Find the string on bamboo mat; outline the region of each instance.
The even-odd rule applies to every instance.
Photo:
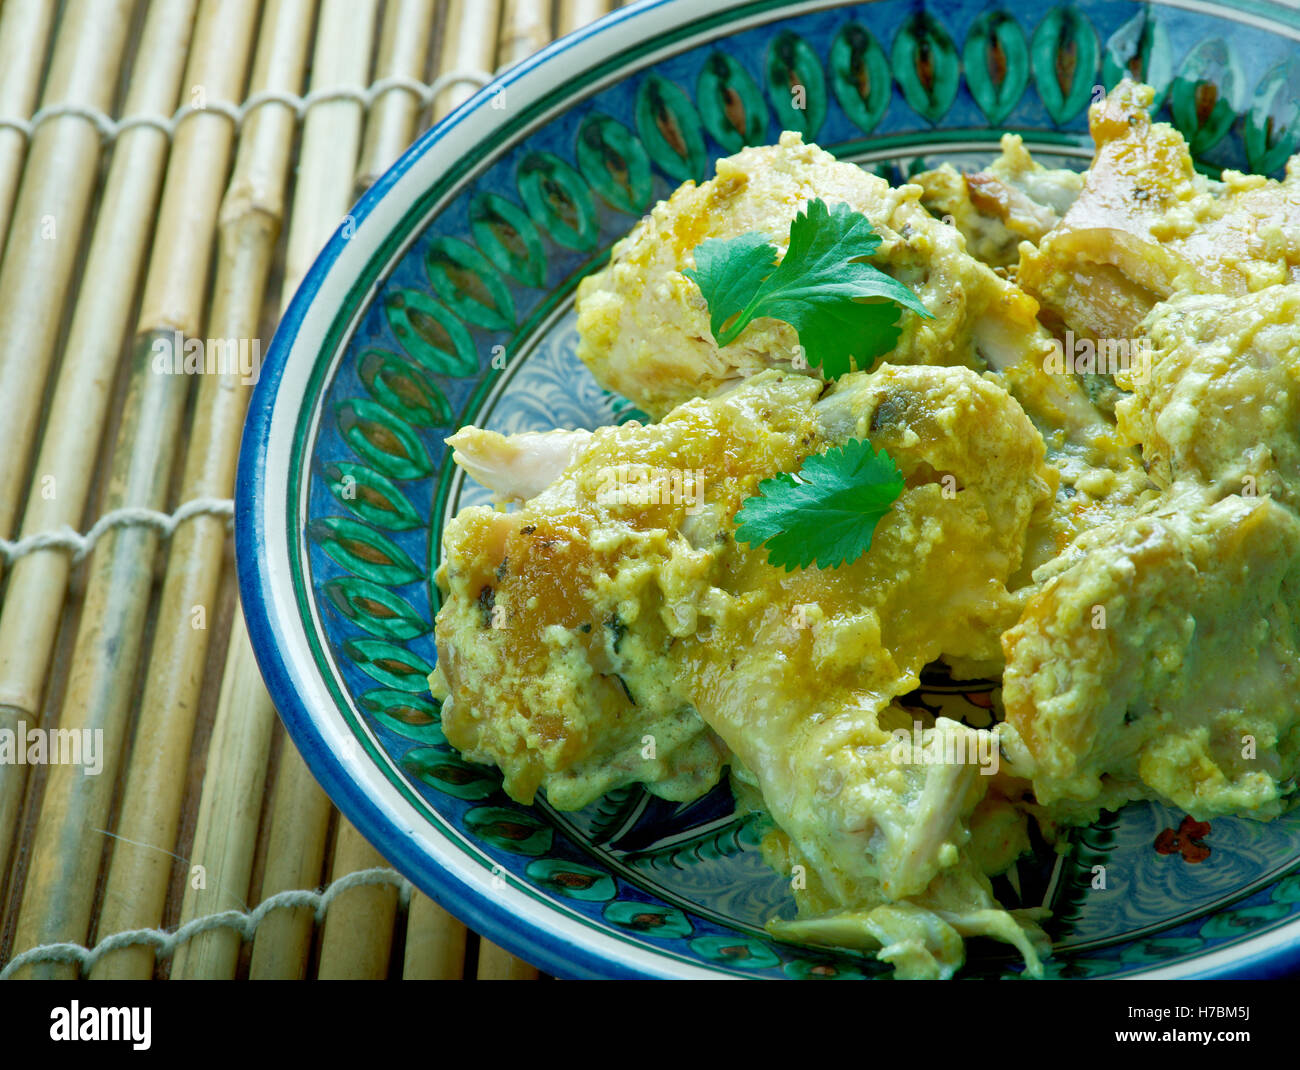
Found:
[[[440,76],[431,83],[400,75],[385,77],[365,87],[326,87],[301,95],[275,90],[267,90],[252,95],[238,106],[224,101],[204,101],[187,103],[176,110],[172,116],[146,115],[127,116],[117,120],[100,110],[77,105],[61,104],[39,109],[30,119],[0,117],[0,129],[13,129],[29,139],[42,123],[58,117],[74,116],[86,119],[95,125],[106,143],[111,143],[127,129],[146,126],[158,129],[170,139],[181,121],[192,113],[218,113],[230,118],[238,131],[251,111],[271,103],[279,103],[292,108],[300,122],[312,106],[328,101],[352,100],[368,110],[379,96],[392,90],[405,90],[418,98],[422,108],[427,108],[446,90],[461,85],[471,85],[479,89],[491,80],[492,74],[479,70],[456,70]]]
[[[159,929],[129,930],[110,935],[90,949],[75,943],[56,943],[37,946],[14,957],[0,972],[0,982],[7,979],[24,966],[38,962],[77,963],[82,976],[88,973],[99,959],[109,953],[128,946],[152,945],[158,959],[170,958],[178,948],[202,933],[223,928],[235,929],[244,941],[251,940],[262,921],[274,910],[305,907],[312,907],[317,925],[322,923],[332,901],[345,892],[356,887],[389,885],[398,888],[400,906],[407,910],[413,887],[410,882],[392,869],[379,867],[353,872],[335,880],[323,891],[291,890],[278,893],[266,899],[251,912],[227,911],[194,919],[172,933]]]
[[[183,503],[172,515],[141,507],[125,507],[103,514],[84,536],[66,525],[52,531],[38,533],[15,541],[0,538],[0,559],[7,565],[27,554],[46,549],[72,549],[72,564],[77,564],[88,555],[100,537],[112,528],[132,525],[147,526],[156,530],[165,538],[169,538],[183,521],[199,515],[215,515],[233,519],[234,504],[232,499],[199,498]]]

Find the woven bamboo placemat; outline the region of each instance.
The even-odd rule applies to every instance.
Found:
[[[606,0],[0,0],[0,458],[0,728],[71,747],[49,730],[102,732],[101,774],[87,776],[78,764],[0,763],[0,977],[121,978],[538,978],[538,972],[465,928],[400,877],[332,807],[285,736],[258,675],[238,608],[229,525],[234,468],[249,389],[237,375],[158,375],[150,361],[176,334],[269,341],[284,303],[355,199],[423,131],[499,70],[618,5]]]

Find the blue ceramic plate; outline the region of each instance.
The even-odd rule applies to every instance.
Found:
[[[432,582],[445,520],[485,494],[453,468],[443,437],[466,422],[506,431],[604,425],[638,416],[627,401],[601,390],[574,356],[573,291],[641,215],[684,180],[708,178],[716,159],[790,129],[895,180],[944,160],[969,168],[989,161],[1003,130],[1017,131],[1045,164],[1087,166],[1086,110],[1095,88],[1130,71],[1157,87],[1161,116],[1182,128],[1203,164],[1277,174],[1300,140],[1300,12],[1264,0],[1036,3],[780,0],[664,0],[636,4],[552,46],[498,80],[420,140],[365,197],[322,253],[281,323],[251,405],[238,476],[238,565],[243,602],[259,664],[292,737],[332,799],[381,852],[433,898],[503,947],[560,976],[879,977],[887,971],[866,956],[808,950],[768,940],[762,921],[794,910],[784,882],[760,861],[754,820],[735,816],[726,786],[687,806],[668,805],[636,788],[614,792],[579,814],[517,806],[504,795],[494,770],[466,762],[446,743],[425,681],[437,656],[431,626],[439,601]],[[1132,806],[1075,835],[1068,855],[1019,865],[1018,890],[1001,881],[1003,903],[1052,906],[1050,976],[1271,975],[1295,969],[1300,949],[1300,812],[1267,825],[1231,819],[1198,826],[1163,806]],[[913,701],[986,715],[991,685],[927,679]],[[972,943],[966,976],[1019,976],[1019,964],[1001,948]]]

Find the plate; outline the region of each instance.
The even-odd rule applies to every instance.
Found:
[[[1300,143],[1300,12],[1264,0],[1005,4],[743,0],[658,0],[625,8],[514,67],[420,139],[360,201],[320,255],[281,321],[251,402],[238,472],[236,545],[241,595],[254,649],[276,707],[312,771],[347,818],[416,886],[496,943],[559,977],[884,977],[889,970],[864,955],[814,950],[769,940],[762,921],[794,910],[787,886],[759,858],[760,821],[735,815],[726,786],[687,806],[658,801],[638,787],[613,792],[578,814],[513,804],[494,770],[464,761],[446,742],[425,680],[434,663],[435,570],[446,519],[486,494],[453,466],[443,438],[467,422],[504,431],[596,426],[644,417],[626,400],[601,389],[575,357],[574,291],[636,220],[684,180],[708,178],[717,159],[790,129],[895,181],[945,160],[969,169],[991,160],[1003,130],[1017,131],[1045,165],[1085,167],[1091,155],[1085,112],[1097,89],[1130,71],[1157,88],[1158,116],[1182,128],[1202,166],[1277,174]],[[1003,903],[1052,907],[1050,977],[1282,975],[1300,964],[1300,811],[1267,824],[1228,818],[1199,824],[1164,806],[1133,805],[1073,834],[1066,854],[1043,853],[997,885]],[[987,717],[992,685],[927,675],[909,702]],[[1020,977],[1020,965],[1003,948],[972,941],[963,977]]]

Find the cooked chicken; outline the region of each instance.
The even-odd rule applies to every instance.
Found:
[[[821,385],[803,376],[767,377],[709,403],[697,400],[648,428],[636,423],[598,429],[548,487],[512,513],[477,507],[463,509],[447,526],[437,581],[445,597],[435,625],[439,656],[433,687],[450,695],[442,711],[446,737],[471,759],[500,766],[510,796],[527,803],[540,787],[558,809],[580,808],[615,787],[638,781],[668,799],[693,799],[718,782],[728,751],[700,720],[674,679],[668,650],[694,623],[722,545],[714,538],[761,478],[794,467],[810,450],[817,430],[812,407]],[[501,485],[514,484],[513,468],[539,463],[511,438],[467,427],[454,436],[455,461]],[[536,452],[542,441],[535,435],[524,444]]]
[[[790,368],[796,357],[797,334],[787,323],[759,318],[733,343],[720,349],[711,335],[707,305],[697,285],[681,272],[694,266],[693,249],[707,239],[759,232],[783,253],[791,220],[813,198],[846,203],[869,218],[883,240],[873,262],[916,291],[934,317],[902,316],[902,337],[887,359],[891,363],[962,365],[978,369],[1023,364],[1040,369],[1051,340],[1035,323],[1036,304],[967,253],[959,231],[934,219],[919,203],[921,188],[910,185],[897,187],[786,132],[777,146],[747,149],[717,163],[717,177],[699,186],[688,182],[658,206],[615,247],[610,266],[581,282],[578,295],[580,355],[601,384],[630,398],[655,416],[690,398],[705,395],[767,367]],[[1062,415],[1094,430],[1097,415],[1085,403],[1076,409],[1062,387],[1038,382],[1029,370],[1020,377],[1042,392],[1046,418]]]
[[[507,436],[468,426],[445,440],[453,447],[453,460],[470,477],[492,490],[494,501],[526,500],[541,494],[580,454],[590,440],[591,432],[586,430],[556,430],[545,432],[524,432]]]
[[[989,788],[971,760],[907,764],[899,759],[892,730],[911,723],[890,701],[917,686],[921,667],[938,657],[997,658],[997,635],[1016,619],[1023,601],[1005,587],[1021,561],[1031,520],[1049,510],[1055,483],[1039,434],[1006,391],[968,370],[887,366],[841,379],[820,402],[820,382],[771,370],[714,400],[691,400],[654,425],[600,428],[554,484],[513,513],[467,508],[448,526],[438,581],[446,596],[436,628],[446,737],[471,759],[500,765],[509,794],[527,802],[540,787],[557,807],[582,806],[617,784],[640,781],[669,798],[687,798],[710,787],[730,754],[756,782],[765,804],[839,917],[806,937],[852,928],[854,947],[877,943],[900,917],[912,925],[931,904],[954,918],[929,917],[930,942],[899,935],[899,969],[938,977],[961,964],[958,914],[971,913],[970,925],[1016,943],[1036,963],[1030,930],[1000,911],[968,846],[971,817]],[[733,516],[761,480],[835,444],[868,435],[896,459],[908,486],[876,529],[870,554],[840,568],[785,571],[767,564],[765,551],[735,542]],[[993,756],[989,735],[943,719],[923,730],[929,739]],[[674,473],[694,473],[703,490],[691,502],[673,500]],[[461,431],[456,456],[474,455],[484,434]],[[506,456],[502,442],[487,438],[481,453]],[[621,485],[610,474],[630,469],[645,476]],[[906,900],[909,906],[875,916],[872,908]],[[655,761],[641,761],[647,737],[652,737]]]
[[[1116,374],[1117,384],[1131,392],[1116,405],[1120,431],[1136,446],[1164,493],[1140,515],[1102,524],[1080,537],[1055,561],[1034,573],[1040,584],[1018,625],[1003,636],[1007,751],[1019,771],[1031,776],[1041,822],[1089,821],[1100,808],[1116,809],[1132,799],[1159,798],[1202,818],[1234,812],[1267,818],[1280,813],[1300,764],[1300,520],[1280,503],[1300,504],[1300,285],[1277,285],[1236,295],[1182,293],[1157,304],[1136,329],[1150,341],[1149,359]]]
[[[1090,111],[1090,126],[1097,150],[1082,190],[1060,223],[1036,245],[1022,245],[1017,282],[1040,301],[1044,309],[1077,333],[1095,338],[1132,338],[1152,306],[1178,292],[1241,294],[1300,279],[1300,158],[1291,160],[1283,182],[1226,170],[1218,183],[1198,174],[1184,138],[1171,126],[1150,121],[1151,87],[1125,80]]]
[[[1034,161],[1018,135],[1006,134],[1001,139],[1001,153],[986,170],[968,174],[960,173],[948,163],[909,179],[924,190],[921,203],[935,217],[956,226],[965,238],[967,249],[977,259],[996,268],[1017,265],[1021,240],[1036,242],[1059,223],[1083,187],[1084,175],[1071,170],[1046,168]]]
[[[1163,486],[1179,481],[1207,486],[1217,495],[1234,492],[1267,495],[1300,508],[1300,285],[1275,286],[1244,296],[1180,295],[1156,306],[1141,328],[1151,339],[1151,368],[1134,368],[1116,378],[1131,394],[1117,406],[1120,430],[1141,448],[1145,463]]]
[[[662,419],[654,424],[506,436],[465,427],[449,439],[458,466],[516,508],[465,508],[444,531],[434,675],[447,739],[471,760],[498,765],[510,796],[572,810],[633,782],[670,801],[696,799],[729,771],[739,807],[766,809],[776,825],[762,846],[769,864],[790,875],[799,916],[767,926],[783,940],[872,950],[904,977],[949,977],[964,959],[964,938],[985,935],[1015,946],[1038,973],[1043,910],[1004,911],[989,883],[1029,847],[1027,813],[1048,833],[1138,799],[1164,800],[1201,819],[1231,813],[1271,819],[1294,801],[1300,745],[1300,156],[1281,183],[1225,171],[1221,183],[1198,176],[1180,134],[1148,117],[1151,89],[1125,81],[1089,113],[1097,154],[1086,176],[1042,168],[1011,134],[988,171],[964,177],[944,166],[898,189],[792,135],[719,161],[714,180],[684,185],[615,247],[610,265],[578,288],[579,354],[600,382]],[[934,318],[903,314],[898,346],[874,367],[826,383],[801,361],[793,326],[760,318],[720,349],[699,287],[686,276],[701,241],[759,232],[784,255],[791,219],[813,198],[846,203],[869,218],[883,241],[872,262],[916,291]],[[869,551],[836,567],[778,568],[764,548],[736,542],[736,513],[768,477],[801,471],[810,457],[864,437],[898,463],[904,490],[874,528]],[[1004,724],[981,729],[899,704],[936,659],[971,673],[1003,675]],[[1120,366],[1063,362],[1076,337]]]
[[[895,362],[962,363],[973,357],[971,325],[977,314],[1006,296],[1007,286],[971,258],[938,256],[959,243],[957,233],[936,223],[917,203],[918,187],[897,187],[804,141],[799,134],[786,132],[777,146],[748,148],[717,163],[717,177],[698,186],[688,181],[615,245],[609,267],[581,282],[577,298],[580,336],[579,354],[599,381],[657,417],[692,397],[709,396],[720,388],[768,367],[790,368],[796,357],[797,333],[786,323],[760,317],[732,344],[720,350],[710,332],[708,307],[697,285],[681,272],[695,266],[693,250],[705,240],[758,232],[784,254],[791,220],[812,198],[846,203],[868,216],[883,240],[874,262],[914,284],[935,320],[905,316]]]
[[[1001,730],[1007,754],[1018,771],[1031,775],[1037,801],[1059,820],[1090,821],[1101,807],[1114,809],[1133,799],[1158,797],[1201,819],[1234,812],[1265,818],[1277,815],[1300,767],[1300,520],[1270,499],[1229,496],[1208,507],[1193,493],[1140,518],[1098,528],[1083,537],[1030,601],[1020,622],[1003,636],[1007,665],[1002,687],[1007,723]]]
[[[766,367],[791,367],[798,336],[787,323],[758,318],[734,343],[719,349],[710,331],[707,305],[698,287],[681,272],[694,265],[693,249],[704,240],[757,231],[784,251],[791,219],[812,197],[844,202],[868,216],[883,240],[873,262],[916,291],[935,318],[903,315],[901,339],[886,359],[893,364],[954,365],[993,370],[1047,438],[1049,455],[1061,474],[1062,498],[1034,541],[1031,564],[1047,559],[1091,523],[1137,505],[1149,484],[1134,452],[1121,442],[1112,424],[1098,412],[1072,374],[1055,374],[1046,366],[1055,342],[1036,319],[1037,305],[1025,293],[968,254],[960,231],[935,219],[919,204],[920,186],[890,187],[885,181],[786,132],[777,146],[747,149],[718,163],[716,178],[699,186],[688,182],[653,210],[614,250],[610,266],[581,282],[578,295],[580,355],[603,386],[629,397],[649,413],[658,414],[691,397],[708,396]],[[1013,154],[1006,172],[1031,174],[1032,168]]]

